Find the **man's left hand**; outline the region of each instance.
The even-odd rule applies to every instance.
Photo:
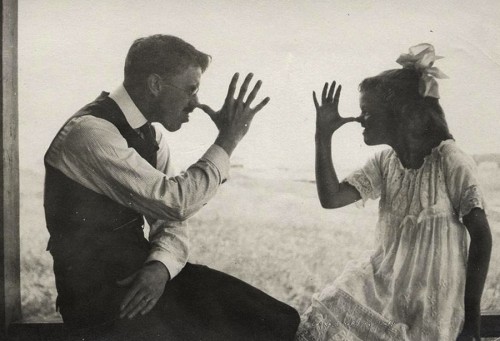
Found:
[[[170,278],[167,268],[161,263],[157,261],[153,261],[144,265],[141,269],[130,276],[117,282],[118,285],[123,286],[130,286],[130,287],[120,306],[120,318],[126,317],[130,319],[139,314],[143,315],[149,312],[157,303],[164,291],[165,285]]]

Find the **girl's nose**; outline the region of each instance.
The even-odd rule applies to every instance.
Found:
[[[357,117],[355,119],[356,121],[360,123],[361,123],[362,126],[364,126],[366,119],[366,115],[363,113],[362,113]]]

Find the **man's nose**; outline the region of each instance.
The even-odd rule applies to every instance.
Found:
[[[193,107],[197,107],[199,104],[199,99],[197,94],[194,94],[191,98],[189,102],[189,105]]]

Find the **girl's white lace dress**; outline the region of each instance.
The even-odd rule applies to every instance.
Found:
[[[453,140],[445,140],[425,158],[421,169],[404,169],[392,148],[378,153],[362,168],[344,179],[359,191],[363,200],[380,198],[376,250],[367,260],[349,263],[343,273],[332,284],[313,296],[312,304],[303,315],[297,336],[297,340],[455,340],[461,329],[464,313],[464,298],[467,252],[467,231],[460,219],[475,207],[484,208],[483,198],[480,193],[473,159],[458,148]]]

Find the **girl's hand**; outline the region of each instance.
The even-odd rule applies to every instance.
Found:
[[[322,93],[321,106],[318,102],[315,92],[313,90],[313,98],[316,109],[316,132],[319,136],[330,138],[334,132],[346,123],[357,120],[352,117],[345,118],[341,117],[338,111],[338,106],[341,89],[341,85],[338,86],[334,94],[336,83],[337,82],[333,81],[329,90],[328,89],[328,83],[325,83]]]
[[[456,341],[480,341],[480,313],[472,315],[470,314],[466,314],[463,328]]]

